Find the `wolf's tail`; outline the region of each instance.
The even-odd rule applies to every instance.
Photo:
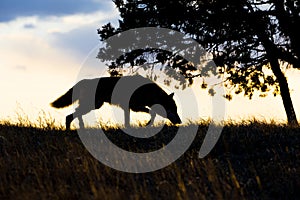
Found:
[[[70,89],[63,95],[50,104],[53,107],[58,108],[62,108],[70,105],[75,101],[77,100],[72,98],[73,94],[73,88],[72,88]]]

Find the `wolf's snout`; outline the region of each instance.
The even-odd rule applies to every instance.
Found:
[[[174,124],[181,124],[182,122],[179,116],[177,115],[179,114],[169,113],[168,114],[168,119]]]

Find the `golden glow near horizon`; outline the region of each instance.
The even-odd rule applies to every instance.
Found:
[[[59,123],[64,123],[65,115],[71,112],[72,108],[60,109],[55,109],[50,107],[49,103],[64,93],[78,81],[78,74],[83,63],[90,50],[94,48],[99,42],[96,29],[107,22],[117,18],[117,12],[113,9],[106,12],[97,12],[89,14],[69,15],[70,16],[41,18],[36,16],[20,18],[7,22],[0,22],[0,30],[1,46],[0,53],[1,57],[0,62],[0,85],[1,97],[0,120],[10,119],[15,121],[16,117],[16,113],[25,114],[34,121],[41,115],[41,111],[48,113]],[[254,97],[252,101],[239,95],[235,97],[229,103],[226,99],[226,112],[225,119],[238,120],[253,118],[268,120],[272,119],[282,122],[286,120],[283,104],[280,96],[274,98],[271,93],[268,97],[264,98]],[[184,102],[184,98],[187,98],[189,92],[193,91],[197,99],[199,112],[195,113],[193,108],[187,106],[188,103],[179,107],[179,113],[182,114],[183,110],[190,115],[183,116],[186,121],[191,120],[208,119],[211,115],[211,97],[207,95],[207,90],[202,90],[198,88],[194,88],[181,92],[175,91],[177,100],[179,99]],[[299,94],[300,88],[300,71],[291,69],[286,71],[293,101],[298,118],[299,120],[300,114]],[[109,123],[113,115],[110,107],[106,105],[98,113],[105,122]],[[115,122],[122,121],[123,117],[122,111],[116,109],[117,116]],[[98,70],[103,72],[103,68]],[[106,116],[102,116],[104,112]],[[135,116],[136,119],[140,117]]]

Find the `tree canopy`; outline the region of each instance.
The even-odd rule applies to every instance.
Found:
[[[142,27],[163,27],[181,32],[198,42],[207,52],[211,53],[216,67],[208,69],[214,73],[225,76],[224,85],[230,88],[231,93],[226,96],[229,100],[233,93],[237,94],[242,93],[251,99],[255,91],[260,92],[261,96],[266,96],[271,90],[275,96],[281,94],[289,124],[297,124],[297,119],[293,106],[286,77],[282,71],[282,66],[300,68],[300,32],[298,28],[300,20],[300,2],[296,0],[171,0],[167,1],[153,0],[113,0],[120,13],[119,27],[114,27],[109,23],[97,30],[102,41],[112,36],[127,30]],[[145,55],[150,52],[155,55],[151,62],[166,64],[170,67],[175,68],[191,82],[193,65],[185,60],[166,51],[156,51],[147,48],[137,51],[133,51],[113,60],[110,66],[111,72],[120,67],[144,64],[149,61]],[[274,74],[265,73],[264,68],[270,69]]]

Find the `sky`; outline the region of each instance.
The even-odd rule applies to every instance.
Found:
[[[64,123],[64,116],[72,112],[72,108],[60,109],[51,108],[48,104],[64,93],[78,81],[82,67],[89,65],[99,66],[98,71],[88,72],[105,76],[105,67],[100,65],[95,57],[99,43],[99,37],[97,33],[97,29],[109,22],[117,24],[119,16],[111,0],[28,0],[24,1],[18,0],[1,0],[0,5],[0,89],[1,93],[0,120],[15,120],[18,115],[26,116],[35,121],[44,113],[48,113],[59,123]],[[252,118],[265,119],[274,119],[281,122],[286,119],[282,102],[280,97],[273,98],[271,94],[268,98],[255,98],[251,101],[238,95],[231,101],[226,103],[225,119],[239,120]],[[198,90],[197,86],[186,93],[177,92],[175,100],[183,102],[191,90],[195,95],[198,102],[198,111],[192,108],[187,109],[188,101],[179,106],[179,113],[183,119],[196,119],[209,117],[212,112],[211,104],[218,107],[211,97],[207,95],[207,91]],[[286,71],[296,112],[300,118],[300,106],[298,102],[300,89],[300,72],[296,70]],[[112,115],[107,112],[101,112],[106,115]],[[116,121],[122,120],[117,117]],[[111,122],[106,119],[107,124]],[[121,115],[119,110],[117,115]]]

